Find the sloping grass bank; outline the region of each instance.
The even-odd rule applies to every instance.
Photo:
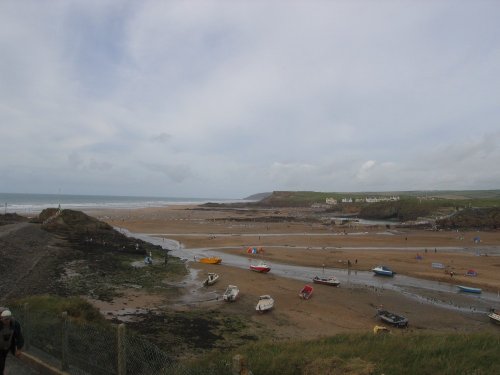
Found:
[[[500,374],[500,368],[500,334],[478,334],[468,335],[455,334],[441,335],[394,335],[376,336],[367,334],[363,335],[340,335],[321,340],[279,343],[281,342],[256,342],[239,349],[238,353],[245,355],[248,360],[249,367],[254,374],[387,374],[476,374]],[[231,357],[222,354],[212,356],[195,365],[192,373],[198,373],[195,368],[199,368],[201,374],[216,363],[231,363]]]
[[[196,356],[192,361],[178,360],[174,350],[164,347],[165,352],[162,357],[170,358],[173,362],[163,371],[157,371],[158,374],[188,375],[208,374],[227,375],[231,374],[232,358],[237,354],[244,355],[253,374],[322,375],[347,374],[357,375],[426,374],[454,375],[459,374],[500,374],[500,327],[491,325],[491,333],[461,334],[414,334],[398,331],[393,334],[380,335],[366,334],[344,334],[316,340],[300,341],[291,341],[263,340],[253,341],[234,349],[219,346],[205,355]],[[95,308],[85,301],[78,298],[63,298],[52,296],[38,296],[16,301],[16,316],[22,316],[22,307],[25,303],[29,304],[30,325],[24,327],[35,332],[45,332],[45,326],[50,327],[55,325],[48,321],[57,321],[62,311],[67,311],[72,320],[80,323],[91,322],[97,330],[102,330],[94,340],[100,340],[104,333],[111,329],[111,324],[103,318]],[[52,328],[52,334],[43,334],[44,341],[51,337],[51,347],[57,347],[61,336],[58,329]],[[133,358],[144,351],[146,347],[130,344],[129,350]],[[194,332],[184,335],[176,335],[179,345],[192,339]],[[207,327],[197,326],[194,330],[199,330],[198,335],[206,334]],[[147,331],[138,330],[149,342],[153,339]],[[31,332],[32,341],[37,337]],[[242,327],[232,327],[238,331]]]

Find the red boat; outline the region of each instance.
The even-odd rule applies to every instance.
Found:
[[[257,265],[250,265],[250,270],[257,272],[264,273],[266,273],[270,271],[272,269],[268,265],[262,262]]]
[[[305,285],[302,289],[299,294],[300,297],[307,300],[308,299],[310,298],[313,292],[313,287],[309,285]]]

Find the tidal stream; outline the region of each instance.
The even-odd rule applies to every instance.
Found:
[[[485,313],[491,308],[497,308],[500,304],[500,293],[483,292],[479,294],[475,294],[459,292],[457,286],[453,284],[416,278],[397,274],[393,277],[375,276],[371,271],[360,271],[335,268],[307,267],[273,262],[269,265],[273,274],[279,276],[308,282],[312,282],[312,278],[317,275],[334,276],[341,282],[341,287],[353,288],[364,287],[373,289],[375,292],[385,290],[395,291],[420,302],[460,311],[467,312]],[[123,229],[119,230],[131,237],[135,237],[170,250],[171,255],[191,261],[196,257],[218,256],[222,258],[224,265],[248,270],[250,263],[259,261],[253,258],[219,252],[211,248],[198,248],[186,249],[177,241],[169,239],[156,237],[146,234],[131,233]]]

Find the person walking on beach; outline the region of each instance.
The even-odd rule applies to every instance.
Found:
[[[1,312],[0,317],[0,375],[4,375],[5,362],[9,351],[14,355],[18,357],[20,356],[22,348],[24,344],[24,339],[21,331],[21,327],[19,322],[13,318],[10,310],[6,309]]]

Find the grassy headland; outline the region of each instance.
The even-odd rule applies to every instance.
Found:
[[[244,204],[248,206],[276,208],[285,207],[313,207],[328,213],[353,216],[363,219],[405,221],[428,220],[430,224],[436,224],[438,228],[484,228],[495,229],[500,227],[500,190],[486,190],[482,191],[437,191],[373,192],[324,192],[302,191],[276,191],[257,202]],[[367,202],[365,198],[380,198],[380,202]],[[397,200],[382,200],[390,197],[397,197]],[[336,201],[336,203],[327,203],[327,199]]]

